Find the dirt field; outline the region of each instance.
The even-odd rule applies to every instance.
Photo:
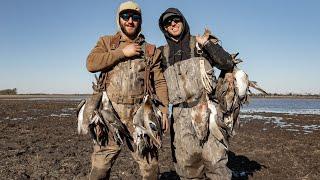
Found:
[[[0,100],[0,179],[72,179],[88,175],[90,168],[90,158],[92,142],[88,137],[77,135],[75,109],[78,101],[48,100]],[[258,114],[242,114],[241,125],[237,131],[237,135],[231,139],[231,146],[229,154],[229,168],[233,170],[235,179],[319,179],[320,173],[320,115],[297,115],[260,113]],[[112,179],[140,179],[138,168],[125,147],[112,170]],[[160,152],[160,161],[161,179],[176,179],[172,162],[169,141],[169,134],[164,139],[164,145]]]

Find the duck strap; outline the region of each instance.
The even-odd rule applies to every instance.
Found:
[[[152,97],[153,93],[152,88],[150,77],[151,68],[153,55],[154,55],[156,47],[155,46],[155,45],[150,44],[146,43],[145,46],[145,65],[146,63],[144,78],[144,95],[150,95]]]

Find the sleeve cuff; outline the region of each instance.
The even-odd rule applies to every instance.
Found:
[[[206,46],[209,42],[211,40],[207,40],[203,45],[204,46]]]
[[[125,58],[125,56],[122,50],[123,49],[119,49],[119,48],[115,50],[114,49],[113,53],[117,60],[118,58],[119,60]]]

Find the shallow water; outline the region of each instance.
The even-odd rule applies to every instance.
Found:
[[[11,96],[13,97],[8,96],[2,97],[0,96],[1,97],[0,100],[21,100],[38,101],[46,102],[51,101],[79,101],[83,99],[85,99],[90,95],[19,95],[15,96]]]
[[[272,98],[251,98],[249,104],[242,107],[241,112],[264,112],[277,113],[298,114],[313,114],[320,115],[320,99],[294,99],[278,98],[280,99]]]
[[[29,109],[21,111],[24,113],[18,113],[10,116],[0,117],[0,122],[2,122],[4,120],[10,120],[14,121],[23,120],[28,120],[43,119],[47,117],[58,117],[62,118],[67,117],[75,118],[75,112],[76,108],[72,108],[68,107],[70,108],[64,108],[58,111],[49,110],[43,109]]]
[[[268,116],[249,114],[240,114],[240,120],[243,122],[249,122],[253,120],[265,121],[264,122],[264,124],[270,124],[274,127],[278,127],[287,131],[291,131],[305,134],[314,133],[312,132],[316,131],[320,130],[320,122],[316,124],[307,125],[290,122],[286,121],[289,119],[285,119],[281,117],[275,116]],[[266,128],[262,129],[265,131],[268,129]]]

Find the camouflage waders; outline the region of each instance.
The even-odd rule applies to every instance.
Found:
[[[165,64],[166,68],[164,73],[168,86],[169,99],[173,106],[173,128],[171,132],[172,148],[175,164],[175,168],[178,175],[183,179],[202,179],[206,178],[213,179],[231,179],[231,172],[226,165],[228,161],[227,150],[224,145],[213,136],[213,133],[209,133],[207,141],[202,146],[196,135],[196,133],[192,124],[191,108],[198,104],[202,94],[206,90],[201,80],[200,61],[204,62],[204,70],[211,79],[212,83],[212,88],[214,89],[216,85],[216,79],[214,75],[212,64],[205,57],[195,57],[195,37],[191,35],[190,40],[191,57],[192,58],[176,62],[173,64]],[[169,52],[169,48],[167,44],[163,50],[163,54],[168,61]],[[216,134],[222,133],[218,128]]]
[[[144,57],[140,58],[130,59],[120,62],[112,69],[106,73],[106,90],[109,98],[112,103],[113,107],[119,116],[121,121],[126,125],[131,135],[134,131],[133,124],[133,116],[140,106],[144,92],[144,78],[146,65]],[[102,147],[95,145],[93,154],[92,155],[92,167],[89,180],[100,179],[109,179],[110,175],[111,169],[121,150],[121,146],[116,143],[112,138],[112,134],[108,134],[109,140],[107,145]],[[144,180],[156,180],[159,174],[158,161],[158,154],[157,149],[150,149],[149,156],[144,158],[139,156],[136,151],[132,149],[132,142],[126,141],[129,147],[132,151],[132,155],[136,162],[138,163],[141,175]],[[144,42],[142,46],[146,55],[151,56],[147,51],[153,47]]]
[[[201,146],[197,137],[195,131],[191,122],[191,108],[183,107],[175,107],[173,110],[173,130],[174,130],[172,138],[173,138],[172,147],[174,154],[175,163],[174,163],[177,174],[179,175],[181,179],[203,179],[205,178],[221,180],[224,179],[231,179],[231,172],[226,166],[228,161],[227,152],[224,145],[220,142],[210,133],[207,141]]]

